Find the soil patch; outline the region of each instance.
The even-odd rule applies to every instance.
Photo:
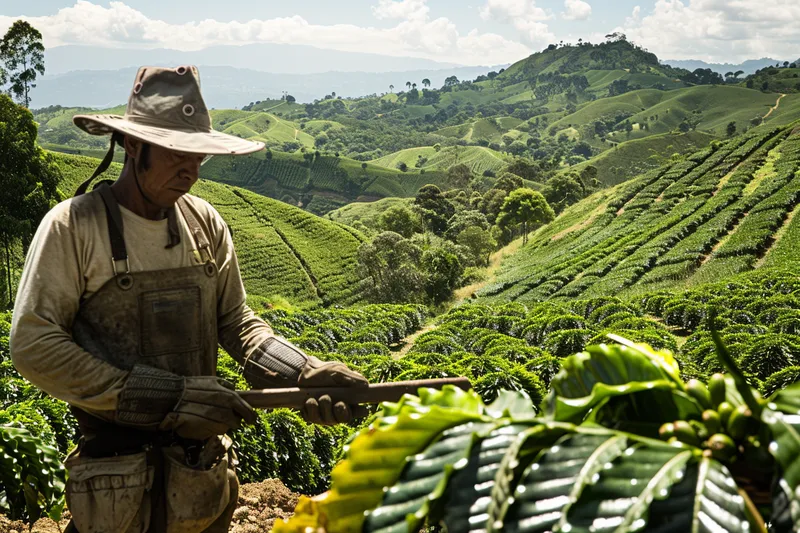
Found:
[[[258,533],[271,531],[275,520],[289,518],[293,513],[299,496],[288,489],[280,480],[270,479],[257,483],[252,483],[241,486],[239,494],[239,506],[234,513],[233,521],[229,533]]]
[[[244,484],[239,489],[238,504],[229,533],[264,533],[271,530],[275,521],[279,519],[289,518],[293,513],[299,496],[288,489],[280,480],[271,479],[256,483]],[[69,520],[69,512],[65,511],[64,516],[58,524],[48,518],[40,519],[31,527],[20,521],[13,521],[4,516],[0,515],[0,533],[62,533]]]

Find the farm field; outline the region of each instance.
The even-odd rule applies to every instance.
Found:
[[[287,91],[229,109],[210,109],[213,130],[264,143],[268,149],[243,157],[215,156],[204,161],[193,194],[208,201],[228,223],[251,308],[279,335],[322,361],[340,361],[374,384],[436,378],[468,378],[472,391],[424,389],[369,408],[369,417],[334,426],[308,424],[295,409],[260,410],[255,423],[229,432],[242,483],[274,483],[275,497],[244,484],[231,533],[267,531],[299,501],[292,520],[275,524],[274,533],[428,532],[555,531],[774,532],[800,528],[800,139],[800,69],[786,61],[751,74],[676,69],[616,31],[601,44],[562,42],[471,80],[449,76],[438,89],[423,74],[386,82],[389,93],[350,97],[332,83],[315,100],[300,103]],[[57,521],[63,511],[66,476],[63,464],[79,437],[69,405],[40,391],[18,373],[11,359],[12,298],[34,220],[15,220],[70,196],[105,155],[108,138],[87,136],[72,125],[72,116],[97,110],[53,106],[31,111],[39,141],[44,157],[25,134],[13,138],[27,144],[32,171],[4,191],[9,214],[20,196],[31,210],[8,219],[15,236],[0,249],[5,307],[0,316],[0,532],[43,513]],[[215,373],[240,390],[251,389],[239,362],[219,348]],[[61,175],[57,197],[38,201],[48,174],[40,169],[50,160]],[[123,152],[118,150],[104,179],[120,174]],[[404,10],[381,0],[373,14]],[[121,115],[123,105],[101,111]],[[28,112],[10,105],[25,120]]]
[[[758,268],[767,263],[773,266],[789,266],[793,261],[785,251],[785,246],[794,246],[781,238],[782,248],[778,256],[770,258],[777,236],[788,233],[797,222],[791,215],[800,198],[800,181],[796,177],[800,160],[800,137],[795,126],[776,128],[763,127],[751,133],[701,151],[678,163],[655,170],[571,207],[556,222],[540,230],[528,247],[509,260],[493,285],[482,290],[479,295],[488,301],[520,301],[600,296],[609,294],[633,296],[657,289],[680,289]]]

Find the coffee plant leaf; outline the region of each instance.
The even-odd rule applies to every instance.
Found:
[[[561,370],[553,379],[550,392],[544,402],[544,411],[548,419],[578,423],[597,414],[598,410],[614,398],[627,398],[629,405],[627,416],[638,422],[661,423],[672,420],[699,417],[703,407],[685,392],[685,385],[679,376],[676,363],[670,352],[653,350],[645,345],[631,343],[620,337],[614,339],[628,343],[624,345],[597,345],[565,359]]]

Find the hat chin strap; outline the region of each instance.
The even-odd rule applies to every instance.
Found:
[[[112,134],[111,139],[110,148],[101,162],[91,176],[78,187],[74,196],[79,196],[85,193],[93,180],[107,170],[113,159],[116,139]]]

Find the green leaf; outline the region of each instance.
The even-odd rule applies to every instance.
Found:
[[[534,418],[536,414],[536,410],[529,395],[522,391],[501,391],[497,399],[486,407],[486,414],[495,418],[513,417],[516,421],[527,418]]]
[[[367,532],[396,533],[407,531],[416,531],[421,523],[429,514],[432,504],[442,496],[454,471],[464,468],[473,443],[484,437],[497,426],[497,422],[470,422],[446,430],[442,433],[441,438],[429,446],[424,452],[409,458],[402,475],[398,480],[384,495],[381,505],[375,509],[368,512],[363,531]]]
[[[796,384],[786,388],[772,396],[762,412],[761,419],[770,429],[772,436],[768,449],[781,468],[781,479],[779,485],[789,498],[792,519],[796,528],[800,527],[800,462],[798,458],[800,454],[800,384]]]
[[[2,492],[0,499],[0,509],[9,514],[12,519],[25,519],[33,521],[44,514],[56,520],[60,518],[64,505],[65,472],[56,449],[43,443],[41,439],[33,436],[26,429],[10,426],[0,426],[0,488]]]
[[[510,492],[509,488],[513,483],[516,471],[521,472],[523,465],[520,460],[534,452],[529,448],[534,446],[539,449],[553,443],[562,433],[548,430],[545,424],[538,424],[532,428],[527,424],[513,424],[496,429],[477,445],[473,447],[466,466],[455,473],[450,483],[449,494],[442,519],[450,531],[463,531],[490,526],[500,506],[496,502],[504,503]],[[547,441],[536,438],[547,431]]]
[[[546,417],[553,420],[580,423],[616,396],[625,398],[631,406],[625,411],[630,420],[658,424],[673,420],[699,417],[703,409],[697,402],[685,393],[685,386],[679,377],[677,364],[671,354],[665,351],[655,351],[646,346],[625,341],[628,345],[603,345],[587,347],[587,351],[579,353],[566,359],[561,370],[552,381],[550,393],[545,402]]]
[[[420,397],[406,395],[399,402],[382,404],[383,413],[371,426],[359,432],[345,449],[345,458],[332,472],[332,488],[322,500],[313,505],[301,499],[303,505],[314,509],[321,524],[326,524],[328,533],[360,531],[367,511],[376,507],[382,502],[385,487],[391,487],[396,483],[407,463],[407,458],[420,453],[446,429],[470,422],[484,421],[482,401],[473,391],[466,392],[453,386],[445,386],[442,390],[420,389]],[[309,516],[297,512],[287,524],[276,524],[275,531],[304,531]]]
[[[643,530],[685,532],[748,531],[750,517],[730,473],[719,463],[702,457],[698,450],[684,446],[677,446],[608,430],[593,430],[577,428],[574,433],[566,435],[553,446],[540,454],[527,468],[515,492],[514,500],[502,522],[502,530],[510,532],[535,532],[604,531],[627,532]]]

